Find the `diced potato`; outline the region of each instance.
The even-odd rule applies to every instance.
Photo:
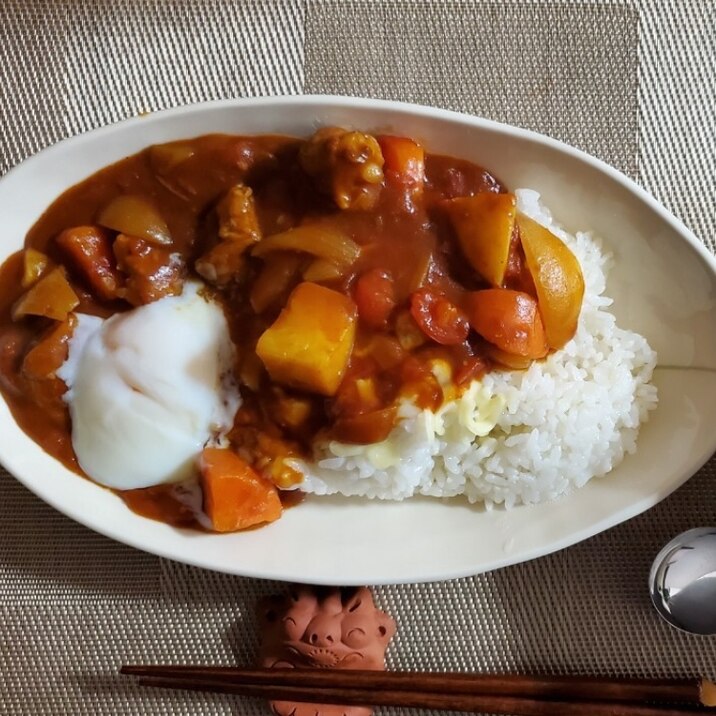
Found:
[[[277,422],[283,427],[293,431],[299,431],[305,428],[313,417],[313,404],[309,398],[286,394],[282,391],[276,394],[271,406],[273,410],[273,415]]]
[[[69,282],[62,267],[56,267],[37,282],[22,296],[18,300],[14,306],[12,314],[13,320],[18,320],[27,315],[41,316],[60,321],[64,321],[69,313],[79,304],[79,299]]]
[[[21,284],[23,288],[28,288],[37,281],[50,264],[50,259],[43,253],[32,248],[29,248],[24,250],[23,259],[23,274]]]
[[[54,377],[56,372],[67,359],[70,339],[77,323],[76,316],[71,313],[60,323],[51,326],[38,342],[25,355],[22,366],[23,375],[30,379],[39,380]]]
[[[78,226],[63,231],[56,238],[56,243],[66,256],[74,269],[97,297],[103,300],[112,300],[117,298],[121,282],[121,278],[117,270],[115,258],[112,251],[112,238],[106,229],[96,226]]]
[[[144,305],[166,296],[181,294],[184,280],[184,267],[179,254],[170,253],[169,250],[153,245],[137,237],[120,234],[114,241],[113,249],[119,269],[127,275],[126,285],[118,292],[120,297],[125,299],[134,306]]]
[[[260,337],[256,350],[273,380],[293,387],[329,396],[334,395],[343,377],[348,364],[355,337],[357,314],[355,304],[343,294],[313,283],[305,282],[298,285],[290,295],[286,306],[276,320]]]
[[[141,238],[150,243],[164,246],[172,244],[172,239],[167,224],[156,208],[143,197],[132,195],[118,195],[99,214],[97,221],[100,225],[124,234]]]
[[[517,218],[520,236],[528,267],[534,281],[548,344],[555,350],[564,346],[575,334],[581,309],[585,286],[580,264],[568,247],[556,236],[543,226],[530,218],[521,214]]]
[[[282,515],[282,506],[275,486],[257,474],[248,463],[231,450],[218,448],[205,448],[202,453],[200,464],[200,472],[204,510],[210,519],[214,530],[218,532],[230,532],[277,520]]]
[[[516,200],[514,195],[487,192],[468,197],[461,197],[445,201],[443,205],[455,230],[460,246],[471,266],[487,281],[492,285],[498,287],[502,285],[508,263],[511,239],[516,215]]]

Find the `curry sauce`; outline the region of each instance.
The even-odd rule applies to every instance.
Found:
[[[29,231],[24,248],[0,267],[0,389],[19,425],[31,438],[70,469],[82,473],[73,451],[63,384],[54,373],[65,358],[72,324],[57,322],[78,312],[106,317],[179,292],[188,277],[199,278],[223,308],[236,351],[235,375],[243,400],[229,436],[232,450],[264,478],[281,488],[295,487],[302,477],[289,465],[292,455],[310,459],[314,446],[324,440],[369,444],[385,439],[396,423],[399,403],[405,399],[434,410],[474,380],[495,367],[523,368],[557,346],[549,345],[537,306],[540,290],[529,267],[511,193],[496,177],[476,163],[426,153],[418,143],[403,137],[376,136],[330,128],[307,140],[273,136],[250,137],[213,135],[151,147],[100,171],[60,196]],[[133,510],[149,517],[182,526],[196,525],[195,514],[167,485],[118,493]],[[62,314],[42,312],[37,287],[51,272],[74,298]],[[307,363],[296,346],[304,339],[315,353]],[[28,354],[37,346],[33,364],[46,368],[28,371]],[[30,248],[46,263],[28,265]],[[479,234],[489,228],[497,238],[484,242]]]

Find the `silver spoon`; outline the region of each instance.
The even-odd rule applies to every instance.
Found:
[[[649,578],[649,587],[652,601],[658,612],[668,623],[683,631],[703,635],[716,635],[716,527],[692,529],[677,536],[662,549],[654,561]]]

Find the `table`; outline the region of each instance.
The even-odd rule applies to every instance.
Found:
[[[139,113],[209,99],[287,93],[340,93],[405,100],[465,111],[541,131],[584,149],[621,169],[651,191],[714,250],[716,180],[714,59],[716,3],[712,0],[574,0],[489,2],[458,0],[7,0],[0,5],[0,173],[59,139]],[[253,609],[258,596],[279,589],[280,585],[208,573],[131,550],[78,526],[43,504],[6,474],[0,473],[0,709],[3,714],[265,714],[261,702],[237,702],[222,696],[142,691],[116,673],[121,661],[247,662],[258,644]],[[399,631],[389,651],[389,668],[546,670],[657,676],[716,673],[716,639],[685,636],[661,623],[648,602],[645,579],[653,556],[669,537],[686,528],[716,522],[716,461],[712,459],[686,486],[649,513],[561,553],[486,575],[444,583],[376,588],[376,601],[399,620]]]

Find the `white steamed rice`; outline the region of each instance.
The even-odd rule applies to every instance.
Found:
[[[563,239],[579,260],[587,285],[578,329],[574,338],[562,349],[524,371],[491,372],[459,399],[443,406],[436,414],[403,403],[400,421],[386,441],[377,445],[359,446],[330,442],[317,452],[314,463],[300,462],[293,464],[306,476],[299,489],[321,495],[334,493],[397,500],[419,494],[444,498],[464,494],[472,502],[511,505],[548,501],[611,471],[629,453],[634,452],[640,423],[645,421],[657,402],[656,388],[650,382],[657,356],[641,335],[619,328],[608,308],[613,301],[603,295],[611,256],[603,252],[599,240],[584,232],[572,237],[555,224],[534,190],[517,190],[518,209],[543,224]]]

